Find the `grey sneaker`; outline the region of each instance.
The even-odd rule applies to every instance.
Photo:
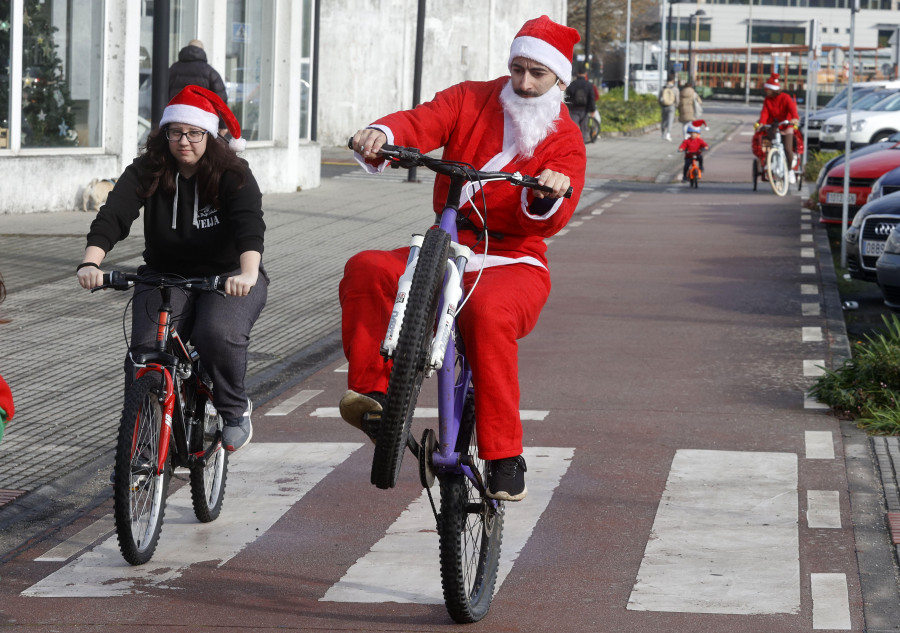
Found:
[[[505,501],[518,501],[524,499],[527,494],[527,489],[524,479],[524,474],[527,470],[524,458],[520,455],[518,456],[489,461],[487,471],[487,497]]]
[[[253,433],[251,420],[252,402],[248,399],[248,406],[244,413],[241,417],[228,419],[224,419],[224,424],[222,444],[226,450],[231,452],[236,451],[248,444],[251,440]]]
[[[363,431],[374,443],[377,433],[380,416],[386,401],[386,395],[379,392],[372,392],[364,395],[348,389],[343,395],[339,404],[339,410],[342,418],[354,427]]]

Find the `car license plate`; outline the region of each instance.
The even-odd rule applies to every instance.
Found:
[[[877,241],[863,241],[863,255],[868,256],[879,256],[884,253],[885,247],[885,242]]]
[[[843,204],[843,193],[835,192],[827,193],[826,200],[828,204]],[[852,205],[856,204],[856,193],[848,193],[848,204]]]

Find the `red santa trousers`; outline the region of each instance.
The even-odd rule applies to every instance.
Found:
[[[519,414],[518,341],[532,330],[548,297],[551,285],[549,271],[526,263],[486,267],[472,296],[458,316],[460,330],[473,371],[479,455],[482,459],[493,460],[520,455],[522,451],[522,428]],[[344,351],[349,363],[348,388],[361,393],[387,391],[391,366],[379,353],[391,314],[398,281],[406,266],[409,248],[390,251],[365,251],[349,258],[339,288],[339,296],[342,309],[342,335]],[[464,274],[464,286],[468,292],[477,275],[476,271]]]

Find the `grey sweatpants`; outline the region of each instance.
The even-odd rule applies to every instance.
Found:
[[[247,396],[244,386],[248,355],[249,335],[267,300],[268,277],[261,269],[258,282],[246,297],[221,296],[217,294],[184,291],[173,288],[171,292],[172,321],[183,340],[189,341],[200,354],[201,362],[214,383],[213,404],[224,419],[241,417],[247,407]],[[158,311],[161,300],[159,291],[149,285],[135,285],[132,309],[132,335],[130,348],[133,353],[150,352],[155,349]],[[126,355],[125,364],[126,388],[132,382],[133,366],[130,357]],[[153,273],[147,266],[138,269],[141,274]],[[232,277],[241,271],[237,270],[225,274]]]

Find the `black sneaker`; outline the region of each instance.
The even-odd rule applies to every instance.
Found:
[[[487,475],[487,497],[505,501],[518,501],[524,499],[527,494],[527,489],[524,479],[524,474],[527,470],[524,458],[520,455],[513,457],[500,459],[488,462]]]
[[[248,406],[242,417],[228,419],[224,419],[224,423],[222,443],[226,450],[232,452],[236,451],[248,444],[253,436],[251,418],[252,402],[248,400]]]
[[[374,443],[378,433],[378,424],[381,418],[381,413],[386,403],[386,395],[379,392],[373,392],[362,394],[348,389],[343,395],[339,404],[339,410],[342,418],[351,425],[363,431]]]

